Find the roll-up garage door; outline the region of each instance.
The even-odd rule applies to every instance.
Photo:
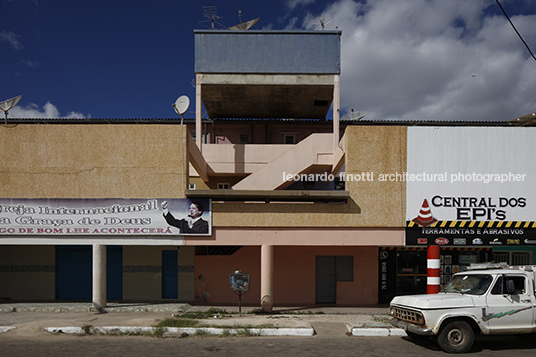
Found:
[[[56,246],[56,299],[61,300],[87,300],[92,298],[92,246]]]
[[[91,300],[92,296],[92,246],[56,246],[56,299],[61,300]],[[107,299],[122,299],[122,246],[107,246]]]
[[[119,300],[123,298],[122,291],[123,293],[123,251],[122,246],[107,246],[107,299],[112,299]]]

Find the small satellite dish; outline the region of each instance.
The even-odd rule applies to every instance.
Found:
[[[172,105],[177,113],[181,116],[181,126],[183,123],[183,117],[184,113],[188,110],[190,103],[189,97],[185,95],[181,95]]]
[[[228,28],[226,29],[231,30],[247,30],[254,26],[260,18],[259,16],[258,18],[247,21]]]
[[[5,115],[5,122],[7,125],[7,119],[8,111],[18,104],[17,103],[21,100],[22,95],[19,95],[19,96],[0,102],[0,109],[4,111]]]
[[[241,15],[242,15],[242,11],[240,10],[238,10],[239,14],[239,19],[240,23],[234,26],[228,27],[227,30],[247,30],[254,26],[260,18],[258,18],[244,22],[242,22]]]
[[[343,121],[358,121],[367,115],[367,113],[363,111],[360,111],[354,112],[353,108],[352,108],[350,113],[344,115],[340,120]]]
[[[189,107],[190,101],[188,96],[184,95],[183,95],[179,97],[174,104],[175,109],[176,111],[179,115],[183,115],[187,110]]]

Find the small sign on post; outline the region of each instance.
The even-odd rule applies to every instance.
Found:
[[[250,274],[248,273],[243,273],[237,269],[234,273],[230,273],[230,286],[232,291],[236,293],[239,297],[239,316],[241,316],[241,298],[242,294],[247,292],[249,290]]]

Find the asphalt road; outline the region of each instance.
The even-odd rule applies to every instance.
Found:
[[[445,352],[441,351],[433,340],[416,342],[406,337],[281,337],[181,338],[158,338],[138,336],[81,336],[42,334],[19,336],[8,332],[0,335],[0,356],[6,357],[13,356],[141,356],[257,356],[377,356],[382,357],[397,356],[446,356]],[[478,337],[469,355],[476,356],[525,357],[536,353],[536,341],[526,341],[516,336],[504,337]]]

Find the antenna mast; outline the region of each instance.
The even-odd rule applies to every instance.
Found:
[[[209,21],[211,22],[210,29],[215,29],[215,24],[222,25],[215,20],[220,19],[223,17],[217,15],[217,13],[216,6],[203,6],[203,16],[209,19],[200,22],[205,22]]]

